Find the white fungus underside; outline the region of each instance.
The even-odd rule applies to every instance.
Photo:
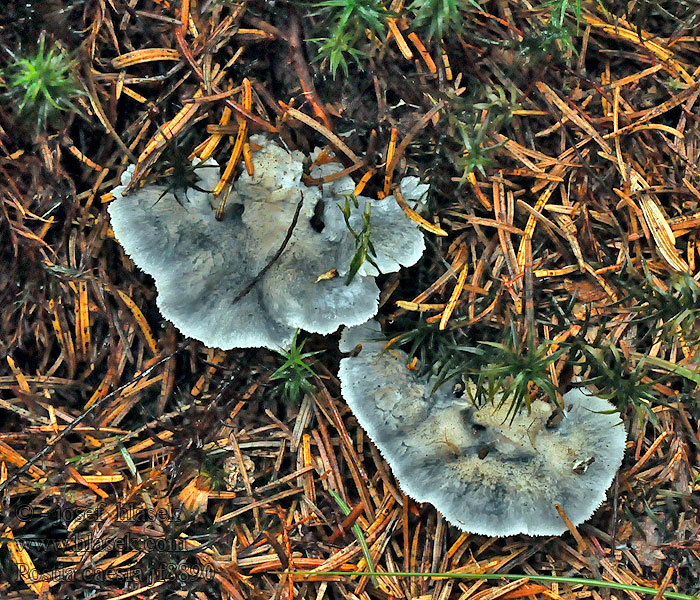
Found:
[[[564,394],[565,416],[558,427],[549,429],[545,425],[553,407],[541,401],[533,403],[531,413],[521,412],[509,426],[504,409],[499,412],[491,404],[475,409],[467,396],[455,398],[451,385],[443,385],[430,397],[431,385],[406,368],[407,356],[401,351],[382,351],[385,341],[376,322],[345,330],[341,339],[341,351],[350,351],[359,343],[363,348],[359,355],[341,360],[339,374],[343,395],[358,420],[389,463],[404,492],[419,502],[430,502],[454,525],[465,531],[492,536],[504,536],[522,533],[533,535],[560,535],[567,529],[554,505],[559,504],[575,526],[588,519],[604,500],[606,492],[623,459],[626,435],[618,414],[600,414],[613,408],[609,402],[576,389]],[[592,462],[581,475],[574,472],[575,465],[593,458]],[[478,458],[479,451],[487,446],[490,450],[484,458]]]
[[[375,269],[366,263],[348,286],[344,277],[356,248],[338,207],[355,185],[348,176],[339,179],[321,189],[301,184],[303,156],[298,152],[291,153],[260,135],[250,139],[263,147],[253,155],[254,176],[243,173],[233,188],[223,220],[217,222],[214,211],[220,200],[193,189],[178,192],[179,200],[162,186],[150,184],[125,196],[121,194],[133,175],[133,166],[122,175],[122,185],[113,190],[114,200],[108,208],[115,236],[138,267],[154,277],[158,291],[157,304],[163,316],[170,321],[185,335],[202,341],[205,345],[225,349],[240,347],[287,347],[296,328],[322,334],[332,333],[342,325],[359,325],[378,312],[379,290],[374,281]],[[361,228],[361,212],[366,202],[372,205],[372,238],[381,272],[388,273],[416,263],[424,249],[424,238],[413,222],[408,219],[392,197],[379,201],[358,197],[359,208],[352,211],[351,224],[358,232]],[[232,302],[271,259],[282,244],[301,197],[304,201],[295,230],[284,252],[249,293],[237,303]],[[408,201],[420,200],[428,187],[409,177],[400,183]],[[219,168],[198,168],[198,188],[213,190],[219,178]],[[323,198],[323,231],[316,232],[311,224],[315,206]],[[339,171],[343,166],[329,163],[313,171],[315,177]],[[336,268],[341,276],[317,282],[318,276]],[[243,205],[242,216],[235,205]],[[217,166],[211,158],[206,164]]]

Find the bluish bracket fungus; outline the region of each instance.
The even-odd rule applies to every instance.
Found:
[[[206,345],[226,349],[242,347],[288,347],[296,328],[327,335],[342,325],[357,325],[377,314],[379,290],[374,280],[378,270],[367,261],[347,286],[345,276],[357,248],[340,209],[355,186],[347,175],[322,186],[310,187],[301,183],[303,155],[297,151],[291,152],[262,136],[253,136],[250,141],[263,147],[253,155],[254,175],[243,173],[235,184],[221,222],[215,219],[216,198],[202,190],[213,190],[219,178],[219,170],[212,159],[197,169],[198,188],[176,193],[154,183],[122,195],[133,174],[133,165],[122,175],[122,185],[113,190],[114,201],[108,207],[114,234],[137,266],[154,277],[158,293],[157,303],[162,315],[187,336],[198,339]],[[366,204],[371,206],[371,240],[377,255],[371,259],[383,274],[414,264],[424,252],[424,239],[414,222],[408,219],[392,196],[380,201],[359,196],[349,224],[356,232],[362,229],[362,213]],[[428,188],[412,176],[401,181],[402,194],[412,204],[420,200]],[[340,164],[325,164],[312,171],[313,178],[341,171]],[[272,261],[288,234],[301,200],[302,204],[294,230],[280,257]],[[319,276],[336,269],[338,277],[319,280]],[[245,289],[265,271],[252,288]]]
[[[588,519],[605,498],[606,492],[623,458],[626,434],[619,417],[609,402],[576,389],[563,395],[564,411],[560,422],[555,424],[552,405],[538,399],[510,419],[507,406],[497,407],[498,402],[476,406],[467,395],[455,397],[452,384],[443,384],[432,394],[432,382],[406,369],[407,355],[400,351],[384,348],[386,342],[376,320],[363,325],[346,329],[341,338],[341,351],[349,352],[359,344],[363,347],[357,354],[341,360],[339,374],[343,395],[358,420],[391,466],[404,492],[417,501],[432,503],[450,522],[464,531],[493,536],[504,536],[522,533],[533,535],[560,535],[567,529],[555,507],[557,503],[576,526]]]

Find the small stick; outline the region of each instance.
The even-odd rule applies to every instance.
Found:
[[[326,541],[329,544],[334,544],[350,532],[352,526],[364,510],[364,504],[361,502],[355,506]]]
[[[270,261],[263,268],[233,301],[232,304],[235,304],[247,295],[279,258],[283,252],[290,240],[297,223],[304,200],[302,194],[302,198],[297,205],[292,221],[284,239],[280,247]]]
[[[578,551],[583,552],[587,546],[584,539],[578,531],[576,527],[570,519],[566,514],[563,509],[560,505],[555,503],[554,507],[557,511],[567,527],[577,541]]]
[[[329,130],[333,129],[331,122],[316,91],[313,81],[309,72],[307,61],[305,59],[303,53],[301,33],[301,21],[299,16],[296,12],[292,12],[290,19],[289,36],[289,41],[293,65],[305,96],[309,101],[313,109],[314,114],[322,121],[325,127]]]
[[[296,109],[290,107],[286,109],[286,114],[299,121],[313,128],[327,139],[330,144],[345,154],[354,163],[360,163],[364,164],[364,161],[358,156],[336,135],[326,127],[311,117]]]
[[[326,184],[346,176],[352,173],[358,169],[364,166],[364,163],[356,163],[338,172],[316,178],[302,174],[302,181],[308,186],[316,186]],[[359,193],[355,193],[355,195],[359,195]]]
[[[386,174],[391,174],[402,157],[407,147],[418,133],[432,118],[436,114],[444,107],[446,101],[442,100],[437,103],[437,104],[418,120],[414,126],[409,131],[397,148],[393,157],[386,168]]]

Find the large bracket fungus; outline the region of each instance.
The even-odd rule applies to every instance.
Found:
[[[358,325],[377,313],[379,290],[374,280],[378,270],[367,261],[347,286],[346,275],[356,248],[340,207],[354,190],[354,183],[347,175],[317,188],[302,184],[303,156],[299,151],[291,152],[262,136],[253,136],[250,141],[262,147],[253,155],[254,175],[242,174],[234,186],[221,222],[216,220],[214,211],[219,200],[202,190],[213,190],[219,178],[219,168],[198,168],[198,188],[176,194],[155,183],[123,194],[133,174],[133,165],[124,173],[120,186],[111,191],[115,199],[108,207],[115,236],[138,267],[155,277],[159,310],[184,334],[218,348],[289,346],[296,328],[327,335],[342,325]],[[378,201],[360,196],[348,222],[355,231],[362,230],[362,212],[368,203],[371,208],[371,240],[377,255],[373,262],[383,274],[414,264],[424,252],[423,235],[391,197]],[[405,177],[400,188],[407,202],[419,201],[428,188],[414,177]],[[314,169],[312,176],[317,177],[341,171],[342,165],[326,164]],[[298,221],[282,254],[273,262],[287,235],[301,200]],[[336,269],[338,277],[319,280],[319,276]],[[256,284],[240,298],[254,280]],[[210,160],[201,167],[217,164]]]
[[[576,389],[564,395],[563,419],[554,426],[553,406],[539,399],[510,419],[507,406],[497,408],[493,402],[476,407],[466,395],[461,398],[455,397],[452,384],[444,384],[432,393],[432,382],[406,369],[407,355],[400,351],[384,348],[386,343],[376,320],[363,325],[346,329],[341,337],[341,351],[348,352],[361,345],[359,353],[341,360],[339,374],[343,395],[358,420],[389,463],[405,493],[420,502],[430,502],[454,525],[465,531],[493,536],[503,536],[521,533],[533,535],[560,535],[567,529],[554,505],[559,505],[576,526],[588,519],[605,498],[606,492],[623,458],[626,434],[620,419],[609,402]]]

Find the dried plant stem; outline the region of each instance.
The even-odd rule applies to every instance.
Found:
[[[271,259],[265,266],[238,295],[234,299],[232,304],[235,304],[247,295],[279,258],[283,252],[290,240],[297,223],[304,199],[302,193],[302,198],[298,203],[291,223],[287,231],[285,238],[279,248]]]

